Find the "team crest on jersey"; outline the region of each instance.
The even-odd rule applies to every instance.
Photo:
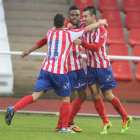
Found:
[[[106,39],[106,34],[102,33],[99,35],[100,40],[101,39],[105,39],[104,40]]]
[[[49,56],[46,56],[46,59],[50,61],[57,61],[58,59],[58,57],[56,56],[51,56],[53,57]]]
[[[94,33],[92,36],[93,41],[95,38]]]

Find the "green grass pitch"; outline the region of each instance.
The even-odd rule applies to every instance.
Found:
[[[33,114],[23,114],[19,113],[15,114],[10,126],[6,125],[4,117],[5,117],[5,113],[0,113],[0,140],[140,140],[140,119],[133,119],[133,121],[128,131],[124,134],[120,134],[122,122],[121,118],[109,118],[113,125],[106,135],[101,135],[100,133],[102,125],[102,120],[98,117],[87,117],[77,116],[75,119],[75,124],[81,128],[82,128],[82,132],[81,132],[74,134],[67,134],[54,132],[54,130],[56,126],[58,118],[58,116],[54,115]]]

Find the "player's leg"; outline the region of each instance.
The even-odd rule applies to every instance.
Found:
[[[71,104],[74,98],[74,90],[71,90],[70,98],[70,102]]]
[[[65,116],[63,115],[64,107],[64,103],[62,103],[60,107],[59,117],[58,121],[57,126],[55,129],[56,132],[61,132],[62,126],[62,121],[63,123],[62,116]],[[70,97],[62,97],[62,101],[65,102],[69,102],[70,101]]]
[[[62,108],[63,104],[61,104],[59,113],[59,117],[57,125],[55,129],[55,132],[61,132],[62,126]]]
[[[71,110],[70,101],[70,97],[69,96],[67,97],[62,97],[62,102],[63,100],[62,107],[62,128],[65,128],[67,131],[68,127],[67,123],[68,125],[68,123]]]
[[[89,88],[91,92],[91,96],[93,101],[97,101],[100,97],[100,89],[99,82],[98,84],[97,82],[89,86]]]
[[[103,122],[102,130],[101,134],[106,134],[108,129],[112,126],[112,125],[107,116],[105,109],[104,104],[101,98],[100,97],[100,86],[98,82],[98,76],[97,69],[92,68],[88,67],[87,68],[87,77],[89,85],[90,90],[91,92],[91,96],[93,100],[95,108],[101,118]]]
[[[19,110],[32,103],[36,100],[42,95],[44,91],[39,91],[41,92],[35,92],[31,95],[23,97],[20,101],[13,106],[8,107],[6,111],[5,118],[5,120],[8,126],[9,125],[11,124],[11,121],[13,117],[17,110]]]
[[[132,121],[132,117],[127,115],[127,114],[120,101],[116,96],[114,96],[111,90],[108,90],[103,92],[105,99],[109,101],[113,106],[114,108],[119,114],[122,118],[123,120],[122,128],[121,133],[125,133],[129,128],[129,124],[130,125]]]
[[[104,104],[102,100],[99,95],[100,94],[99,83],[95,83],[97,84],[94,84],[90,86],[91,94],[95,107],[95,108],[102,120],[103,121],[102,130],[101,134],[106,134],[108,130],[112,127],[112,125],[108,118],[106,113]]]
[[[32,103],[36,101],[41,97],[44,92],[45,91],[41,91],[39,92],[33,92],[33,94],[28,96],[23,97],[20,101],[13,106],[14,110],[14,113],[16,113],[16,111],[21,109],[28,105],[28,104]]]
[[[55,130],[61,128],[61,131],[57,131],[57,132],[68,133],[74,133],[74,132],[68,129],[68,123],[70,115],[71,110],[70,99],[70,95],[71,89],[69,80],[66,74],[55,74],[51,73],[50,75],[51,79],[51,83],[55,93],[60,96],[62,96],[62,101],[63,101],[60,108],[60,113],[57,126]]]
[[[87,91],[86,93],[87,86],[87,82],[86,75],[84,69],[79,69],[81,70],[71,71],[73,72],[68,72],[68,76],[71,84],[71,90],[72,88],[71,94],[71,98],[74,94],[74,90],[77,90],[78,94],[78,98],[77,96],[75,100],[74,100],[71,112],[69,123],[69,127],[71,127],[74,131],[79,132],[81,132],[81,129],[74,124],[74,119],[77,114],[79,111],[84,101],[87,97]]]
[[[39,97],[43,94],[45,89],[52,89],[50,86],[48,81],[43,79],[45,78],[44,77],[46,73],[43,69],[42,71],[41,69],[40,74],[37,81],[33,94],[28,96],[23,97],[20,101],[13,106],[12,107],[8,107],[6,113],[5,118],[5,122],[6,120],[7,125],[10,125],[12,119],[14,115],[15,112],[16,114],[16,111],[34,102],[35,101],[37,101]],[[47,74],[46,77],[48,74],[47,72]]]
[[[77,90],[78,94],[78,98],[81,100],[85,100],[87,97],[87,91],[86,93],[87,85],[87,80],[85,72],[85,71],[82,67],[82,69],[74,71],[68,72],[67,75],[69,79],[71,87],[71,96],[70,94],[71,101],[71,103],[74,97],[74,91]]]
[[[70,97],[63,97],[62,100],[63,101],[60,108],[60,112],[57,126],[55,129],[56,132],[69,133],[75,133],[75,132],[70,130],[68,127],[68,123],[70,115],[71,110],[70,101]]]
[[[112,91],[111,89],[116,87],[117,86],[115,81],[114,78],[113,73],[111,67],[108,68],[100,70],[100,74],[101,72],[102,74],[101,78],[99,75],[99,79],[101,87],[102,92],[106,100],[108,100],[113,106],[118,113],[122,116],[123,122],[123,126],[122,133],[126,132],[128,129],[130,123],[132,122],[132,118],[128,116],[123,107],[119,99],[113,95]]]
[[[81,132],[82,131],[79,127],[74,124],[74,119],[77,114],[81,108],[81,107],[84,102],[84,101],[87,97],[87,92],[85,88],[84,90],[80,90],[76,91],[78,92],[78,98],[77,96],[73,103],[72,110],[71,108],[71,113],[68,126],[73,129],[73,130],[77,132]]]

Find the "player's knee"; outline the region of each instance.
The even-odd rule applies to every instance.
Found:
[[[71,104],[74,99],[74,91],[71,91],[70,100],[70,102]]]
[[[86,91],[82,92],[79,92],[78,95],[79,99],[84,100],[88,97],[86,96],[88,96]]]
[[[92,93],[91,92],[91,96],[93,100],[98,100],[100,97],[98,94]]]
[[[38,92],[33,92],[32,97],[33,95],[33,101],[36,102],[44,92],[45,91],[42,91]]]
[[[70,103],[74,102],[73,101],[73,98],[70,98]]]
[[[38,99],[34,99],[34,102],[38,101]]]
[[[34,95],[33,96],[33,102],[36,102],[38,99],[38,97]]]
[[[114,96],[111,90],[106,90],[108,91],[103,92],[104,97],[107,101],[111,102],[114,97]]]
[[[104,98],[108,101],[111,102],[114,96],[110,94],[104,94]]]
[[[70,96],[66,96],[68,97],[62,97],[62,101],[65,102],[70,102]]]
[[[82,95],[78,96],[80,98],[78,99],[85,100],[87,98],[87,94]]]

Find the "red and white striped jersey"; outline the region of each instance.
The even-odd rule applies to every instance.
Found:
[[[106,50],[105,45],[107,36],[107,32],[105,28],[103,27],[105,26],[101,26],[99,27],[96,29],[95,29],[91,32],[90,32],[83,34],[82,39],[87,42],[91,44],[97,43],[101,45],[101,47],[98,52],[91,51],[86,49],[87,59],[87,64],[89,67],[98,68],[106,68],[110,66],[110,61],[106,54]]]
[[[44,60],[42,67],[43,70],[53,73],[60,74],[65,74],[67,73],[67,69],[66,62],[68,56],[74,40],[77,38],[78,38],[83,35],[85,27],[81,29],[65,30],[60,29],[54,30],[51,29],[47,34],[47,42],[48,50],[46,58]]]
[[[86,25],[83,19],[80,19],[78,24],[79,28],[84,28]]]
[[[75,45],[73,42],[72,46],[71,51],[70,49],[69,55],[67,59],[67,66],[68,72],[78,70],[83,68],[82,55],[81,57],[82,50],[82,46],[80,45]]]
[[[81,56],[82,52],[82,46],[80,45],[75,45],[73,42],[72,47],[69,54],[67,61],[67,67],[69,72],[72,71],[78,70],[83,68],[82,54]],[[85,24],[82,19],[81,21],[80,19],[78,27],[79,26],[81,28],[85,27]],[[66,26],[67,28],[67,24],[71,22],[68,20],[70,19],[66,20]]]

